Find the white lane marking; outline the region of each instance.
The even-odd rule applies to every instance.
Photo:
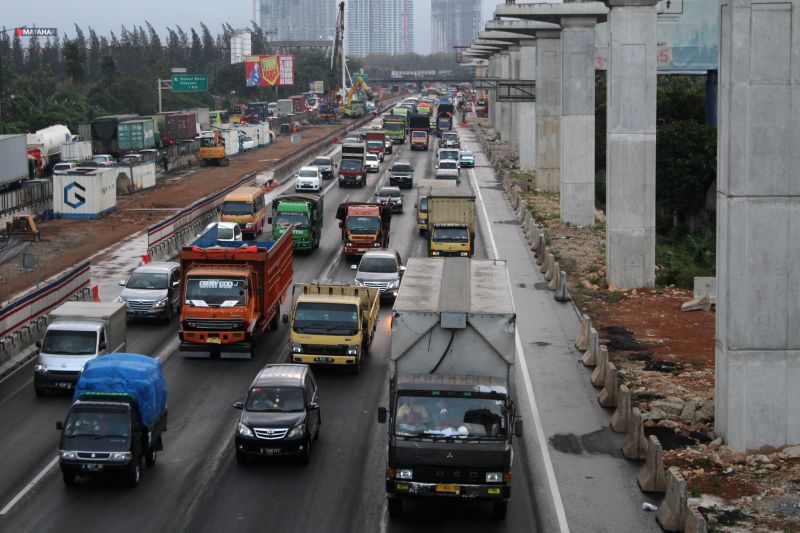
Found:
[[[524,353],[518,331],[515,330],[515,345],[521,364],[521,369],[526,391],[528,396],[538,442],[543,458],[546,474],[558,521],[560,532],[569,533],[569,528],[563,504],[558,487],[551,458],[545,436],[526,361],[524,359]],[[474,169],[470,169],[469,175],[473,184],[476,197],[480,204],[494,259],[500,259],[485,204],[480,191]],[[511,297],[512,306],[516,309],[512,292]],[[511,286],[510,277],[509,278],[509,286]]]
[[[55,467],[59,459],[56,455],[42,470],[16,495],[12,499],[0,512],[0,516],[6,515],[37,483]]]
[[[172,354],[178,351],[179,343],[179,338],[175,335],[170,341],[161,348],[158,353],[153,356],[156,359],[162,363],[162,364],[166,362],[166,360],[170,358]]]

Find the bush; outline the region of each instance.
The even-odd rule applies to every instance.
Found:
[[[659,286],[674,285],[683,288],[692,288],[694,277],[699,276],[715,276],[716,250],[715,234],[711,232],[693,235],[687,234],[683,228],[679,228],[667,235],[658,235],[656,246],[656,263],[659,268],[656,278],[656,282]]]

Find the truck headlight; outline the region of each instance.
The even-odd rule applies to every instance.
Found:
[[[358,355],[359,350],[359,346],[355,345],[352,345],[347,347],[347,355],[352,356]]]
[[[305,432],[305,424],[300,424],[290,430],[286,436],[286,438],[298,438],[303,436]]]
[[[131,452],[115,452],[110,455],[110,460],[114,462],[128,462],[131,458]]]
[[[502,472],[487,472],[485,478],[486,482],[489,483],[498,483],[502,482],[503,478],[503,476]]]
[[[375,242],[374,245],[374,247],[378,248],[379,246],[380,248],[381,243],[379,242]]]
[[[245,226],[246,229],[250,229],[254,227],[254,223],[246,223]]]
[[[77,452],[75,451],[60,451],[60,455],[61,459],[70,460],[78,459],[77,458]]]
[[[164,299],[157,301],[153,304],[153,307],[156,308],[161,308],[165,307],[168,301],[168,298],[164,298]]]
[[[44,374],[48,373],[48,369],[46,365],[42,364],[35,364],[34,369],[35,373]]]
[[[466,257],[468,256],[468,252],[460,252],[460,254],[462,257]]]
[[[434,249],[431,253],[432,256],[439,256],[440,254],[440,252],[435,250]]]
[[[246,425],[240,422],[239,421],[238,428],[238,434],[241,436],[249,437],[253,437],[254,435],[252,430]]]
[[[411,469],[398,469],[396,473],[396,479],[411,480],[413,477],[413,470]]]
[[[345,245],[348,247],[352,247],[353,245],[353,243],[348,241]]]
[[[297,343],[294,343],[290,342],[290,346],[292,354],[293,353],[302,353],[302,345]]]

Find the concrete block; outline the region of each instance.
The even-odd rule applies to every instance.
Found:
[[[597,330],[591,326],[591,320],[588,325],[589,331],[586,350],[581,360],[583,365],[587,367],[596,367],[597,361],[597,356],[600,350],[599,337]]]
[[[708,528],[707,521],[699,511],[697,508],[687,507],[685,522],[683,532],[686,533],[708,533]]]
[[[556,261],[554,256],[551,252],[547,257],[545,263],[544,279],[548,282],[552,280],[555,274],[555,269],[554,271]]]
[[[637,482],[641,491],[648,493],[664,493],[666,490],[666,480],[663,462],[663,450],[659,440],[655,435],[650,435],[648,442],[648,447],[646,455],[645,463],[638,477]]]
[[[610,424],[613,431],[619,433],[627,432],[629,424],[631,412],[631,394],[627,386],[625,384],[620,385],[618,390],[617,407],[611,418]]]
[[[588,314],[583,313],[580,318],[580,328],[578,336],[575,342],[575,346],[577,350],[584,351],[587,349],[589,340],[589,335],[591,327],[591,319]]]
[[[567,275],[565,271],[559,271],[558,283],[554,297],[555,300],[559,302],[568,302],[571,298],[568,288]]]
[[[623,455],[630,460],[640,460],[645,459],[648,446],[648,443],[643,430],[643,422],[640,410],[635,406],[631,411],[627,434],[622,446]]]
[[[618,379],[617,370],[613,362],[608,362],[606,366],[606,372],[603,387],[598,396],[598,401],[601,406],[607,408],[616,407],[617,403]]]
[[[599,345],[599,348],[596,354],[596,365],[591,376],[591,382],[596,387],[602,387],[604,384],[608,362],[608,351],[607,347],[603,345]]]
[[[560,266],[558,261],[552,261],[552,268],[550,274],[551,279],[549,281],[548,288],[555,291],[558,287],[558,283],[560,274]],[[547,279],[547,276],[544,277]]]
[[[543,253],[539,253],[536,263],[540,266],[540,272],[543,273],[547,270],[545,264],[547,256],[551,254],[550,249],[547,245],[543,249]]]
[[[701,298],[704,296],[708,296],[711,303],[716,305],[717,293],[717,288],[716,277],[698,277],[700,276],[694,278],[693,291],[693,298],[696,299]]]
[[[687,508],[687,492],[686,483],[681,474],[678,468],[673,466],[667,470],[666,479],[666,493],[664,498],[656,513],[656,522],[666,531],[683,531],[685,523],[685,515]]]

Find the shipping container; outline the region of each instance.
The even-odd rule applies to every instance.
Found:
[[[92,129],[91,122],[84,122],[78,124],[78,135],[80,140],[92,142]]]
[[[185,110],[188,112],[193,112],[196,118],[196,122],[202,130],[206,130],[210,129],[210,113],[209,108],[205,107],[198,107],[196,108],[192,108]]]
[[[300,113],[306,111],[306,100],[305,96],[300,95],[296,95],[289,98],[293,105],[293,109],[294,113]]]
[[[29,177],[29,171],[26,139],[26,135],[22,134],[15,134],[13,135],[0,135],[0,187],[5,187]]]
[[[288,116],[294,114],[294,107],[293,102],[289,99],[283,99],[277,101],[277,114],[278,118]]]
[[[164,136],[166,142],[173,142],[191,139],[197,135],[197,118],[194,112],[184,112],[166,115],[166,126]]]
[[[120,152],[138,151],[144,149],[155,148],[157,145],[157,138],[155,134],[154,122],[152,118],[147,117],[140,119],[132,120],[119,123],[117,135]]]
[[[116,208],[116,182],[118,171],[114,166],[105,168],[86,168],[72,169],[66,175],[53,175],[53,212],[56,217],[65,218],[99,218]]]
[[[87,140],[82,140],[63,144],[61,148],[61,161],[72,161],[77,162],[86,160],[91,158],[93,154],[91,141]]]
[[[117,191],[117,195],[124,195],[155,187],[156,183],[156,162],[151,160],[145,162],[127,165],[117,165],[114,167],[117,171],[116,183]]]
[[[165,131],[166,125],[166,114],[156,114],[146,117],[153,120],[154,129],[154,133],[157,140],[160,145]]]
[[[256,138],[253,139],[256,140],[258,146],[262,147],[266,146],[270,143],[269,126],[269,122],[263,122],[255,125],[256,131]]]
[[[110,154],[116,156],[120,154],[117,138],[117,130],[119,123],[139,118],[138,115],[128,114],[130,115],[112,115],[94,118],[92,122],[92,132],[93,150],[95,154]]]
[[[217,128],[221,133],[225,142],[225,156],[231,156],[239,153],[239,130],[231,126],[231,127],[222,128],[224,127]]]

